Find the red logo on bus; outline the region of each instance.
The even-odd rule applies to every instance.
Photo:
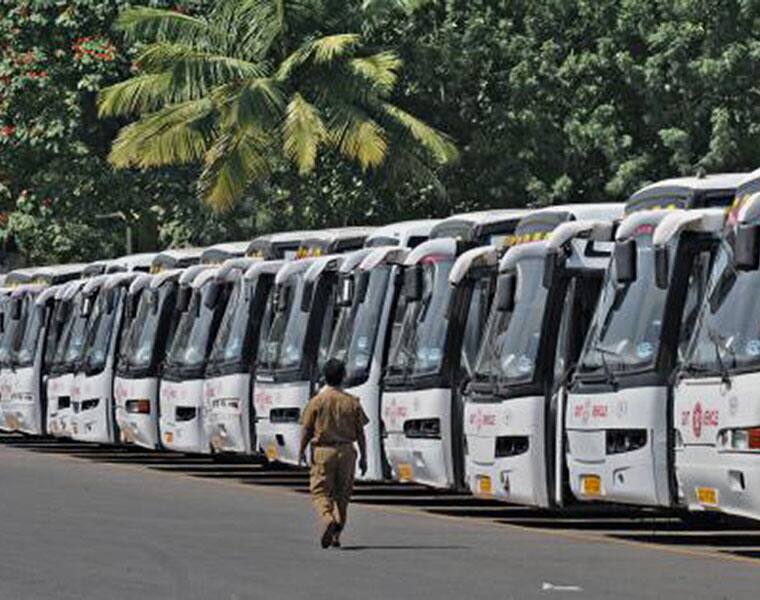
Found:
[[[697,439],[701,436],[702,428],[702,407],[700,402],[697,402],[694,407],[692,418],[692,426],[694,435]]]

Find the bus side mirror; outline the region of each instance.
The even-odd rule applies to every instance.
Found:
[[[117,289],[113,288],[107,291],[105,300],[106,302],[106,312],[109,314],[113,312],[116,303],[116,299]]]
[[[636,267],[637,258],[636,253],[637,248],[635,239],[620,241],[616,242],[615,246],[614,255],[616,271],[616,278],[618,283],[630,283],[636,280],[637,276]]]
[[[355,285],[355,289],[354,293],[356,298],[356,303],[363,303],[366,297],[368,289],[369,283],[370,275],[369,271],[361,271],[356,275]]]
[[[0,313],[0,333],[5,333],[5,313],[3,312],[4,313]]]
[[[422,297],[423,279],[422,269],[420,265],[414,265],[406,268],[404,272],[404,279],[403,284],[404,294],[408,302],[416,302],[420,301]]]
[[[221,286],[218,282],[213,282],[209,284],[210,288],[204,300],[204,305],[209,309],[213,309],[217,305],[220,295],[221,290]]]
[[[20,298],[15,298],[11,300],[11,319],[15,321],[19,320],[21,318],[22,310],[22,302]]]
[[[341,276],[339,284],[339,291],[336,305],[340,307],[346,307],[351,306],[355,293],[355,282],[352,276],[345,274]]]
[[[126,314],[128,319],[133,319],[136,317],[138,310],[139,296],[135,294],[131,294],[127,296],[126,310]]]
[[[301,312],[307,312],[311,309],[314,292],[314,281],[308,281],[304,283],[302,300],[301,305]]]
[[[760,254],[759,250],[760,230],[760,226],[756,225],[739,225],[737,229],[734,245],[734,261],[736,269],[740,271],[754,271],[760,269]]]
[[[84,296],[80,309],[80,315],[82,318],[86,318],[90,315],[92,308],[92,296]]]
[[[186,312],[189,306],[192,293],[192,288],[189,286],[180,286],[177,297],[177,304],[176,304],[178,312]]]
[[[513,312],[515,304],[516,282],[516,275],[510,273],[499,277],[494,301],[497,312]]]
[[[560,267],[561,255],[557,252],[548,252],[545,258],[542,284],[544,288],[549,289],[552,285],[558,269]]]
[[[658,246],[654,248],[655,274],[655,284],[660,289],[667,289],[669,282],[669,257],[668,248],[665,246]]]
[[[276,312],[281,313],[286,311],[288,306],[288,289],[282,286],[277,286],[274,292],[273,297],[273,301],[274,307]]]

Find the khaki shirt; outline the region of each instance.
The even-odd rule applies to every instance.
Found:
[[[304,428],[312,434],[311,441],[313,445],[330,445],[344,443],[353,443],[358,439],[369,420],[362,407],[358,398],[333,387],[327,386],[310,400],[303,413],[301,423]]]

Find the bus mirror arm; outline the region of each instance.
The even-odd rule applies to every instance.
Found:
[[[656,246],[654,250],[655,272],[655,280],[656,286],[660,289],[667,289],[669,281],[669,254],[667,246]]]

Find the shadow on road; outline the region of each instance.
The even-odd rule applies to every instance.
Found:
[[[351,546],[342,546],[340,551],[354,551],[387,550],[392,551],[415,550],[467,550],[471,548],[469,546],[447,545],[353,545]]]

